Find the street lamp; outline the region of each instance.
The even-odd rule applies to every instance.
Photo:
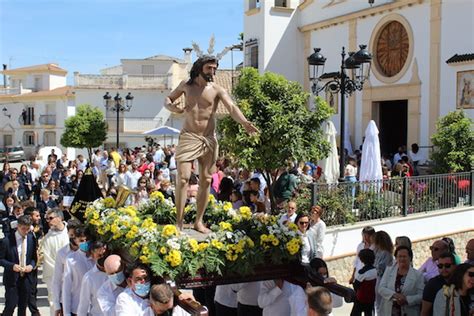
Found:
[[[347,60],[344,46],[342,47],[340,72],[323,73],[326,59],[320,52],[321,48],[314,48],[314,53],[307,58],[309,70],[309,79],[312,84],[311,88],[313,93],[317,95],[321,91],[325,90],[330,93],[340,93],[341,97],[340,142],[340,179],[344,178],[345,160],[345,150],[344,146],[345,140],[345,97],[350,95],[357,90],[362,91],[364,82],[369,78],[372,57],[371,53],[367,51],[367,45],[359,45],[360,50],[357,52],[350,52]],[[320,84],[320,80],[331,79],[323,85]],[[346,69],[350,71],[350,77],[346,74]]]
[[[11,118],[11,114],[9,114],[7,109],[5,106],[2,110],[2,111],[4,115],[5,116],[9,118],[9,119]]]
[[[116,146],[118,151],[119,145],[119,116],[120,112],[129,112],[131,109],[134,97],[131,94],[131,92],[128,93],[125,98],[125,104],[122,98],[118,92],[112,101],[112,95],[110,95],[108,91],[103,97],[104,101],[104,105],[106,109],[112,112],[116,112]]]

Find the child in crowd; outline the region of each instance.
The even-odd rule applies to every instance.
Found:
[[[355,278],[353,285],[356,292],[356,296],[350,316],[361,316],[363,311],[365,316],[371,316],[373,312],[375,300],[375,291],[377,275],[377,269],[374,267],[375,255],[371,249],[367,248],[361,250],[358,256],[360,260],[364,265],[362,269],[356,271]]]

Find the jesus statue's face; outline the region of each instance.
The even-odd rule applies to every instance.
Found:
[[[202,70],[200,74],[203,79],[208,82],[212,82],[214,81],[213,78],[216,72],[217,68],[217,64],[212,62],[211,62],[203,65]]]

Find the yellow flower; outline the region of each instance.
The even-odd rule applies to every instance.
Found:
[[[141,227],[148,231],[152,231],[157,228],[157,224],[155,224],[151,218],[146,218],[142,223]]]
[[[219,225],[220,229],[224,231],[232,231],[233,229],[232,230],[232,225],[230,223],[224,222],[220,222]]]
[[[223,205],[223,209],[226,211],[228,211],[232,209],[232,203],[228,202],[225,202]]]
[[[170,225],[166,225],[163,227],[162,234],[165,237],[169,237],[174,235],[176,236],[178,235],[178,231],[175,225],[174,225],[168,224]]]
[[[103,203],[106,208],[111,208],[115,207],[115,200],[112,198],[110,197],[108,197],[103,200]]]
[[[166,261],[169,262],[172,267],[174,267],[178,266],[182,263],[181,252],[173,249],[169,253],[165,258]]]
[[[239,211],[242,218],[246,220],[250,219],[252,215],[252,213],[249,207],[243,206],[239,208]]]
[[[216,239],[212,239],[211,241],[211,245],[216,248],[220,250],[221,249],[223,248],[223,243],[219,241]]]
[[[199,251],[201,251],[201,252],[206,250],[209,246],[209,243],[199,243]]]
[[[299,252],[301,240],[296,238],[294,238],[287,242],[286,247],[290,255],[294,255]]]
[[[266,234],[262,234],[260,237],[260,243],[262,244],[268,241],[268,236]]]
[[[208,199],[209,203],[214,204],[216,201],[214,195],[210,194],[209,193],[209,197]]]
[[[163,202],[165,199],[163,193],[162,193],[158,191],[155,191],[150,194],[150,199],[153,200],[159,200]]]
[[[196,239],[189,239],[189,241],[188,242],[191,248],[192,252],[196,253],[199,249],[199,247],[198,243]]]
[[[233,253],[233,251],[232,250],[228,250],[226,253],[226,258],[230,261],[236,261],[238,257],[238,255]]]
[[[94,212],[92,216],[94,217],[92,218],[96,220],[99,219],[100,216],[99,215],[97,212]]]
[[[160,248],[160,253],[162,254],[166,254],[167,252],[167,248],[163,246]]]
[[[138,242],[134,242],[131,247],[134,248],[139,248],[139,246],[140,246]]]
[[[117,234],[120,230],[120,229],[118,225],[114,223],[114,224],[111,225],[111,232],[115,234]]]
[[[149,247],[148,249],[148,245],[147,247],[146,245],[142,247],[142,253],[146,255],[149,255],[151,253]]]
[[[139,258],[142,263],[146,264],[150,263],[149,257],[145,255],[140,256]]]
[[[291,222],[291,223],[288,224],[288,229],[293,231],[297,231],[298,229],[297,225],[296,224]]]
[[[248,237],[247,236],[246,241],[247,243],[250,248],[253,248],[254,247],[254,243],[252,239]]]

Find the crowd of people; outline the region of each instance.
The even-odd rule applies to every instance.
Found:
[[[132,192],[126,203],[137,204],[146,199],[153,191],[160,190],[167,198],[174,199],[173,185],[176,180],[176,163],[173,159],[175,146],[156,147],[131,150],[96,150],[90,162],[81,155],[70,162],[64,154],[59,158],[52,151],[44,167],[36,156],[18,170],[5,163],[1,174],[3,203],[0,207],[4,237],[0,247],[0,265],[4,267],[5,307],[2,316],[12,315],[16,307],[19,315],[25,315],[28,308],[32,315],[40,315],[36,300],[37,294],[38,268],[42,266],[42,279],[47,284],[51,315],[186,315],[185,311],[176,306],[175,294],[171,286],[152,273],[147,265],[130,260],[126,253],[111,253],[108,245],[99,240],[93,240],[84,225],[69,215],[67,202],[76,192],[89,162],[104,196],[116,196],[122,186]],[[380,315],[468,315],[474,311],[474,240],[470,240],[466,246],[467,260],[464,264],[455,252],[454,243],[449,237],[436,241],[431,248],[432,255],[418,270],[412,265],[413,253],[410,238],[403,236],[397,237],[394,245],[389,234],[366,227],[362,232],[362,241],[358,246],[352,277],[349,281],[354,287],[356,298],[351,315],[372,315],[373,311]],[[329,315],[333,307],[342,306],[342,298],[329,292],[323,287],[307,287],[293,284],[283,280],[268,281],[223,285],[194,292],[194,296],[185,293],[180,299],[198,300],[210,310],[210,315]],[[326,229],[324,221],[324,209],[317,205],[308,210],[299,210],[293,199],[299,185],[317,181],[323,172],[310,162],[281,169],[273,186],[279,209],[279,223],[283,225],[296,224],[302,240],[301,263],[328,283],[338,282],[328,275],[328,267],[324,259],[323,243]],[[212,179],[211,192],[218,200],[232,202],[234,209],[247,204],[254,213],[270,211],[267,182],[260,170],[251,171],[234,167],[226,159],[219,159]],[[199,179],[194,173],[189,182],[187,203],[195,203]]]

